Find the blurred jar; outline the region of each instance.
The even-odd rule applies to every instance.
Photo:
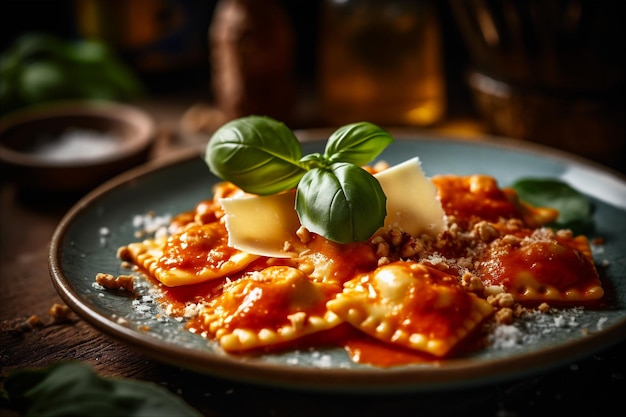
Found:
[[[597,161],[623,169],[626,149],[626,106],[623,98],[626,76],[623,56],[625,31],[619,2],[607,2],[592,0],[570,0],[563,2],[536,0],[521,2],[510,0],[487,2],[481,0],[449,1],[450,6],[470,54],[472,65],[468,72],[468,84],[473,92],[476,104],[490,130],[494,133],[541,143],[575,153]]]
[[[209,31],[210,56],[212,71],[212,89],[217,106],[223,113],[227,120],[253,114],[270,116],[290,125],[294,114],[295,88],[294,57],[295,37],[289,16],[278,0],[218,0]]]
[[[439,121],[445,113],[445,84],[442,66],[441,36],[438,15],[433,3],[428,0],[325,0],[322,9],[319,65],[319,80],[323,118],[330,124],[341,124],[365,120],[382,125],[395,126],[409,125],[418,126],[427,126]]]

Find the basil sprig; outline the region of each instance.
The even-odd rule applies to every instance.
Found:
[[[377,179],[361,167],[375,159],[394,139],[386,130],[367,122],[355,123],[340,127],[329,137],[323,154],[315,153],[303,156],[300,143],[291,130],[283,123],[265,116],[247,116],[227,122],[213,134],[206,147],[205,160],[212,173],[224,180],[232,182],[247,192],[260,195],[269,195],[296,188],[296,209],[302,225],[311,231],[333,241],[344,243],[367,240],[384,222],[386,214],[386,197]]]

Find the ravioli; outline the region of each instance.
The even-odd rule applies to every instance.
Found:
[[[495,178],[487,175],[476,174],[467,176],[445,175],[434,176],[432,180],[438,190],[438,194],[446,215],[453,216],[460,226],[469,228],[477,222],[483,220],[495,223],[502,219],[521,219],[527,227],[538,227],[556,220],[559,212],[553,208],[533,207],[519,200],[517,193],[512,189],[500,189]]]
[[[445,355],[484,319],[493,313],[493,309],[489,303],[466,290],[457,282],[457,278],[425,265],[415,262],[404,262],[400,261],[381,266],[369,273],[357,276],[345,284],[343,291],[327,303],[328,309],[353,326],[381,341],[432,354],[440,357]]]
[[[457,258],[466,256],[474,261],[470,271],[479,277],[485,286],[499,285],[519,302],[577,302],[594,301],[603,297],[604,293],[594,262],[588,240],[584,235],[573,237],[570,230],[555,231],[543,226],[557,220],[559,213],[553,208],[534,207],[520,200],[514,189],[499,189],[496,179],[486,175],[455,176],[447,175],[433,178],[438,190],[446,214],[454,217],[456,223],[461,229],[471,230],[473,226],[486,231],[493,230],[497,232],[486,234],[484,242],[466,244],[455,254]]]
[[[188,330],[218,342],[224,351],[232,353],[292,347],[308,335],[321,334],[305,340],[325,340],[348,329],[367,334],[385,343],[441,358],[460,351],[462,342],[492,316],[497,324],[514,315],[523,302],[574,304],[602,299],[604,294],[588,241],[585,236],[573,236],[570,230],[555,231],[543,226],[557,219],[557,210],[531,206],[521,201],[513,189],[500,189],[495,178],[485,175],[439,175],[429,180],[423,175],[417,159],[379,176],[389,198],[387,209],[393,214],[369,241],[338,244],[301,228],[294,210],[292,193],[262,198],[250,195],[228,182],[217,183],[212,199],[199,202],[193,210],[176,215],[168,227],[169,236],[146,239],[120,248],[117,256],[142,268],[145,273],[168,287],[161,292],[169,315],[182,311],[171,307],[181,299],[169,295],[183,293]],[[502,304],[492,292],[504,290]]]
[[[292,260],[299,270],[303,270],[312,281],[341,285],[352,278],[357,273],[371,270],[377,266],[378,259],[373,246],[368,242],[354,242],[346,244],[340,244],[326,239],[317,235],[312,235],[306,245],[306,250]]]
[[[337,285],[318,283],[309,280],[303,272],[290,266],[271,266],[225,284],[222,295],[210,301],[199,314],[198,319],[189,326],[191,331],[204,333],[217,340],[225,351],[246,351],[296,340],[306,335],[333,328],[342,322],[338,316],[326,309],[326,302],[333,297],[341,289]]]
[[[493,242],[479,259],[476,269],[476,273],[486,285],[500,285],[519,301],[545,301],[578,302],[599,300],[605,294],[595,267],[587,238],[583,236],[558,235],[546,229],[536,231],[524,239],[498,239]]]
[[[149,239],[139,242],[132,243],[120,249],[118,256],[124,260],[130,261],[141,267],[156,279],[165,285],[170,287],[194,284],[225,277],[242,270],[260,257],[228,246],[228,234],[223,223],[218,220],[207,224],[191,223],[178,232],[168,237]]]

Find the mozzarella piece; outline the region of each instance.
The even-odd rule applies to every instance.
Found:
[[[264,196],[252,196],[225,198],[220,198],[219,201],[226,213],[225,223],[229,236],[229,246],[254,254],[270,257],[290,257],[294,255],[287,250],[300,244],[296,232],[300,226],[299,218],[295,209],[295,192],[287,192],[279,194]]]
[[[415,157],[391,167],[374,175],[378,180],[387,198],[386,208],[387,214],[382,230],[396,227],[414,236],[418,236],[422,234],[428,234],[434,236],[443,231],[445,227],[445,214],[440,201],[437,197],[437,187],[425,176],[418,158]]]

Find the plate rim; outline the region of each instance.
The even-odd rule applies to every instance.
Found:
[[[48,253],[49,273],[56,291],[67,305],[89,324],[104,333],[159,361],[211,376],[242,382],[282,388],[329,392],[371,393],[410,392],[461,388],[499,382],[555,368],[605,349],[626,339],[626,317],[599,332],[554,346],[546,347],[537,352],[523,352],[496,359],[480,360],[473,358],[446,359],[441,365],[424,367],[408,366],[387,368],[369,367],[347,369],[315,367],[287,367],[283,364],[248,362],[239,357],[224,356],[188,349],[183,346],[146,335],[113,321],[82,301],[63,272],[61,264],[62,243],[74,220],[107,194],[124,185],[165,168],[186,163],[203,156],[203,145],[190,147],[180,152],[149,162],[118,175],[86,194],[67,211],[54,231]],[[537,153],[543,158],[558,159],[568,164],[582,165],[626,184],[626,178],[606,167],[560,150],[515,139],[489,136],[471,137],[457,136],[415,129],[389,129],[397,140],[408,141],[442,140]],[[308,129],[294,132],[303,143],[326,140],[331,129]],[[485,360],[494,370],[485,375]]]

